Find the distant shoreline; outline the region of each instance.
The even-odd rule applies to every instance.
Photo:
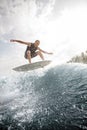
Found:
[[[66,62],[68,63],[82,63],[87,64],[87,51],[86,51],[84,52],[83,52],[79,55],[77,55],[71,58],[72,59]]]

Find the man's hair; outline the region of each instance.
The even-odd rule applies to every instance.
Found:
[[[35,40],[35,42],[40,42],[40,40]]]

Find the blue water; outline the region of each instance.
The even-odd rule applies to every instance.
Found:
[[[66,64],[62,65],[59,65],[55,67],[49,68],[50,69],[44,71],[38,70],[33,72],[21,73],[16,73],[9,76],[4,77],[6,76],[0,78],[0,130],[86,130],[87,128],[87,67],[86,65],[76,64]]]

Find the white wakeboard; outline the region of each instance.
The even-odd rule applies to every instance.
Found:
[[[13,70],[21,72],[25,71],[36,70],[34,69],[44,68],[42,67],[46,66],[52,62],[49,60],[45,60],[47,61],[41,61],[29,64],[22,65],[17,67],[13,68]]]

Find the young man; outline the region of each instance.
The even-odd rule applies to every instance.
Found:
[[[28,59],[29,63],[31,63],[31,58],[32,58],[38,55],[40,56],[43,61],[44,59],[44,57],[42,53],[48,54],[52,54],[54,53],[49,53],[43,50],[38,47],[40,43],[39,39],[38,41],[37,39],[34,43],[26,42],[19,40],[12,40],[14,39],[10,40],[10,42],[16,42],[27,45],[27,47],[25,53],[25,58]]]

